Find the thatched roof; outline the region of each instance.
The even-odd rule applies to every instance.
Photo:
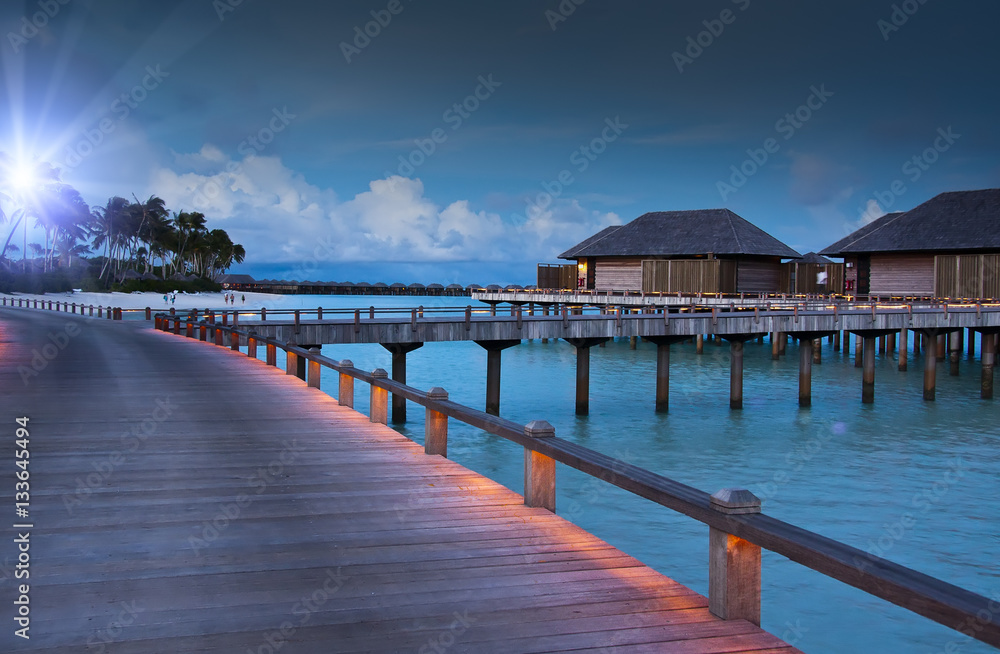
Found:
[[[252,276],[245,274],[226,274],[219,279],[219,283],[228,284],[252,284],[256,283]]]
[[[453,284],[449,284],[446,288],[449,290],[464,290],[464,288],[462,285],[455,283],[451,283]]]
[[[156,275],[150,272],[142,273],[141,279],[145,281],[159,281],[160,278]]]
[[[821,251],[821,254],[836,256],[855,253],[935,251],[939,252],[1000,250],[1000,188],[974,191],[945,192],[907,212],[888,214],[872,222]]]
[[[659,212],[647,213],[625,225],[606,229],[558,256],[564,259],[576,259],[586,257],[636,257],[651,256],[687,257],[707,254],[773,256],[785,258],[799,258],[800,254],[728,209]]]
[[[132,269],[129,269],[124,272],[123,279],[128,280],[137,280],[141,279],[141,275],[136,271]]]
[[[429,290],[444,290],[445,287],[441,284],[437,283],[433,283],[427,286],[428,291]]]
[[[810,252],[795,260],[788,263],[817,264],[825,265],[834,263],[831,260],[814,252]]]

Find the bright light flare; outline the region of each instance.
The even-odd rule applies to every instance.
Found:
[[[7,173],[7,178],[9,183],[15,191],[25,192],[34,188],[38,185],[39,181],[35,173],[36,166],[21,162],[16,162]]]

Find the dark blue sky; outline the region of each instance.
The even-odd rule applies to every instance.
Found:
[[[0,149],[52,160],[93,205],[113,194],[164,197],[172,209],[200,210],[248,248],[247,272],[261,276],[389,281],[531,282],[536,261],[546,261],[605,225],[627,221],[647,211],[728,207],[801,252],[822,248],[881,212],[910,208],[943,191],[1000,186],[997,122],[1000,5],[984,2],[807,2],[748,0],[685,2],[433,2],[425,0],[319,2],[243,0],[132,1],[128,0],[6,2],[0,10],[4,75]]]

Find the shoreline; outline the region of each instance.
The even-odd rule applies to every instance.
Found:
[[[274,299],[283,297],[269,294],[246,292],[236,292],[236,304],[225,304],[224,299],[225,292],[190,294],[178,293],[174,303],[164,302],[163,295],[155,292],[131,293],[117,293],[68,292],[64,293],[47,293],[43,295],[23,293],[6,294],[0,293],[0,298],[46,301],[76,303],[77,305],[110,307],[135,310],[149,307],[155,312],[175,308],[179,310],[200,309],[259,309],[263,307],[270,308],[283,303]],[[242,296],[246,296],[246,302],[241,301]]]

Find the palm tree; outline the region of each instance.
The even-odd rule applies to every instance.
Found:
[[[127,221],[130,204],[125,198],[116,196],[109,199],[105,206],[93,210],[93,221],[91,231],[94,237],[93,248],[104,248],[104,262],[99,277],[104,280],[106,274],[118,273],[118,253],[123,244],[123,227]]]
[[[0,187],[7,190],[0,194],[0,204],[6,203],[8,207],[6,211],[0,208],[0,222],[5,222],[9,219],[15,221],[0,253],[0,259],[4,258],[9,245],[18,227],[23,225],[22,270],[26,268],[27,244],[27,218],[39,216],[39,199],[52,191],[51,187],[59,184],[59,174],[57,169],[44,162],[20,163],[8,154],[0,152]]]

